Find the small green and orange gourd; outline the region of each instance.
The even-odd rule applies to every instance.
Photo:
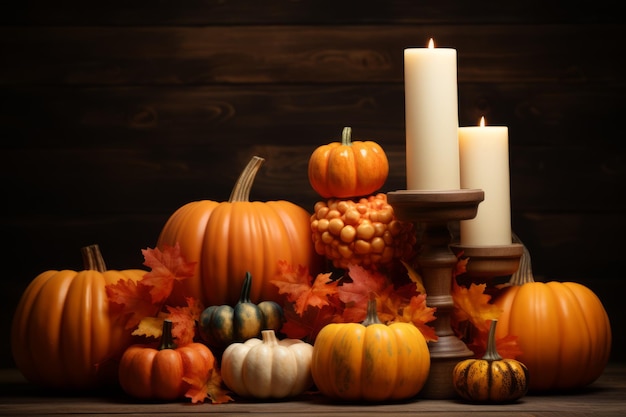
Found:
[[[311,367],[313,379],[320,392],[332,399],[350,401],[388,401],[408,399],[418,394],[425,384],[430,370],[430,353],[424,336],[413,324],[398,322],[387,325],[381,323],[377,313],[376,301],[371,299],[368,304],[366,319],[361,323],[332,323],[324,326],[315,339]]]
[[[501,357],[496,348],[495,333],[497,321],[492,319],[488,336],[486,352],[481,359],[467,359],[460,362],[453,368],[453,387],[460,397],[470,402],[493,403],[503,403],[516,401],[521,398],[527,393],[529,385],[529,374],[528,369],[523,363],[513,359],[505,359]]]
[[[250,289],[252,285],[252,275],[247,271],[242,286],[239,300],[234,307],[226,304],[208,307],[202,311],[199,321],[199,330],[201,338],[209,345],[215,348],[222,349],[235,342],[243,342],[251,338],[260,337],[262,330],[273,330],[278,332],[283,325],[284,317],[282,307],[274,301],[266,300],[256,304],[250,301]]]

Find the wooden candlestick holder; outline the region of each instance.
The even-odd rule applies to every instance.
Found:
[[[484,191],[475,189],[461,189],[457,190],[402,190],[388,193],[387,198],[399,220],[422,223],[422,235],[417,237],[421,247],[417,260],[427,294],[427,305],[436,308],[436,319],[432,324],[438,337],[436,342],[429,343],[431,366],[429,377],[420,395],[426,398],[437,399],[448,399],[456,396],[452,382],[452,372],[455,365],[460,361],[472,356],[473,352],[455,335],[450,323],[450,316],[454,307],[451,292],[453,271],[457,262],[457,258],[450,248],[451,234],[448,226],[451,221],[467,220],[476,217],[479,203],[484,200]]]
[[[466,274],[473,282],[478,283],[490,281],[494,278],[509,276],[513,274],[518,270],[524,247],[521,243],[513,243],[509,245],[485,246],[474,246],[458,244],[451,244],[451,249],[456,255],[469,258],[466,268]]]

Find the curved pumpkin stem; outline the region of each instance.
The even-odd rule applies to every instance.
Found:
[[[251,303],[250,295],[252,283],[252,277],[251,272],[247,271],[243,282],[239,300],[238,302],[239,304],[246,303]]]
[[[163,326],[161,339],[161,343],[158,350],[171,349],[175,349],[176,345],[173,340],[172,331],[172,321],[167,319],[163,321]]]
[[[352,145],[351,134],[351,127],[344,127],[342,133],[342,140],[341,144],[345,146],[350,146]]]
[[[249,194],[256,175],[259,169],[265,160],[265,159],[258,156],[253,156],[241,173],[234,186],[229,199],[228,202],[245,202],[249,201]]]
[[[513,240],[518,243],[521,243],[523,247],[523,252],[518,269],[511,277],[508,284],[515,285],[522,285],[525,283],[535,282],[533,274],[530,254],[526,246],[521,241],[517,235],[513,234]]]
[[[96,243],[92,245],[86,246],[81,249],[82,256],[85,270],[95,270],[99,272],[106,272],[106,266],[99,247]]]
[[[367,309],[367,314],[365,320],[361,324],[366,327],[373,324],[382,324],[378,316],[377,311],[377,303],[375,298],[372,296],[368,302]]]
[[[496,330],[497,320],[492,318],[487,341],[487,346],[486,351],[482,359],[489,361],[495,361],[502,360],[502,358],[498,352],[496,346],[495,334]]]

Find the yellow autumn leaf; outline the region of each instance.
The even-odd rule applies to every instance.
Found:
[[[140,322],[136,329],[133,331],[132,335],[136,336],[140,336],[151,337],[158,339],[161,337],[164,318],[162,317],[144,317]]]
[[[455,308],[454,313],[458,322],[469,320],[476,328],[482,331],[486,331],[488,323],[493,319],[498,319],[501,313],[500,308],[490,303],[491,296],[484,293],[487,284],[476,284],[472,283],[469,288],[459,285],[453,279],[452,290],[452,295]]]
[[[407,269],[408,275],[412,282],[416,283],[416,289],[419,293],[424,294],[426,294],[426,290],[424,286],[422,278],[417,271],[407,263],[405,261],[401,260],[402,263],[405,267]]]

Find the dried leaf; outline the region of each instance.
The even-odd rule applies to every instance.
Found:
[[[401,261],[402,263],[405,267],[407,271],[408,275],[412,282],[416,283],[416,290],[422,294],[426,294],[426,290],[424,286],[422,278],[417,271],[406,262],[405,261]]]
[[[114,319],[122,320],[126,322],[125,329],[131,329],[138,325],[144,317],[149,317],[156,316],[160,310],[160,306],[153,304],[150,292],[153,286],[145,285],[143,279],[137,282],[130,280],[120,280],[114,284],[109,284],[105,287],[109,303],[110,313]]]
[[[269,281],[278,287],[279,294],[287,294],[287,299],[295,304],[295,311],[300,315],[304,314],[309,306],[320,308],[329,304],[328,297],[337,292],[337,281],[330,281],[330,273],[323,274],[319,274],[313,282],[308,272],[308,267],[299,266],[295,269],[284,261],[279,261],[279,265],[278,272],[274,280]]]
[[[402,312],[401,321],[413,323],[420,331],[424,336],[427,341],[434,341],[439,340],[434,330],[436,329],[426,324],[435,320],[435,308],[427,306],[425,294],[420,294],[411,298],[409,305],[404,308]]]
[[[208,397],[213,404],[219,404],[226,403],[233,400],[228,394],[227,390],[223,389],[221,376],[217,368],[213,368],[208,375],[201,375],[195,374],[183,377],[183,380],[190,385],[190,387],[185,395],[188,398],[195,404],[204,402]]]
[[[163,317],[150,317],[144,317],[140,322],[137,327],[132,333],[132,335],[137,336],[151,337],[152,338],[159,339],[162,335]]]
[[[144,264],[152,269],[143,277],[142,282],[146,285],[152,285],[151,294],[153,303],[159,303],[167,299],[172,292],[175,282],[180,281],[193,276],[197,262],[187,262],[182,255],[178,241],[175,246],[164,245],[163,250],[148,248],[142,251],[144,258]]]
[[[198,309],[199,304],[193,297],[187,297],[188,307],[177,307],[166,306],[169,313],[169,318],[172,322],[172,336],[176,339],[176,343],[179,347],[193,342],[195,336],[196,322],[199,318],[200,312]]]
[[[500,309],[495,305],[490,303],[491,295],[485,294],[486,284],[470,284],[469,288],[459,285],[453,278],[452,283],[452,289],[451,293],[454,301],[453,325],[467,320],[480,331],[488,331],[490,320],[498,318],[501,313]]]

